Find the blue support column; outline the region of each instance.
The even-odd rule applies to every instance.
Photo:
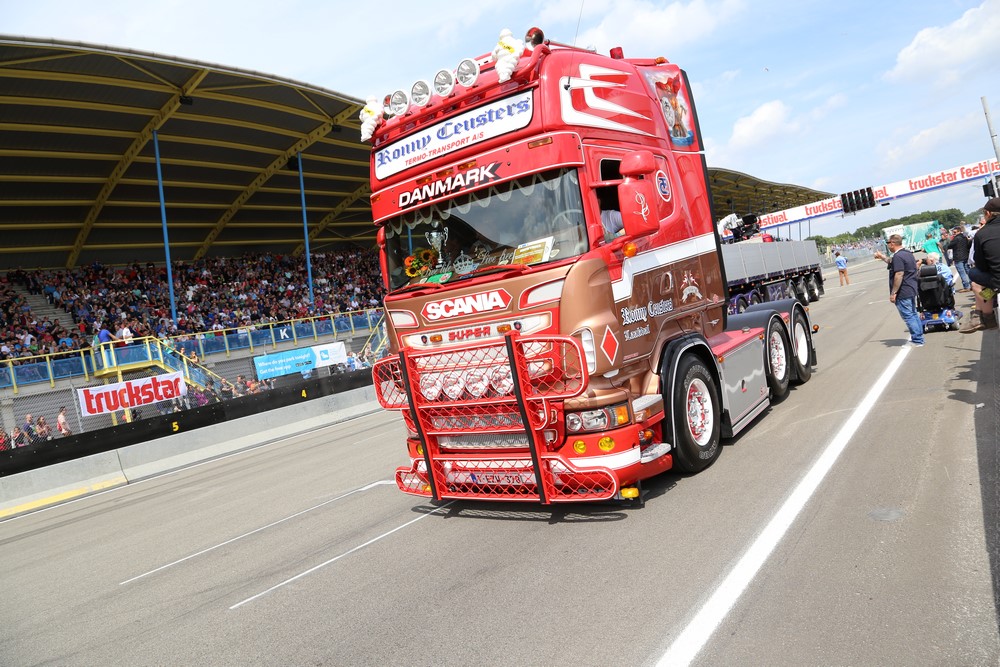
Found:
[[[305,249],[305,254],[309,295],[309,306],[314,309],[315,305],[313,287],[313,281],[311,269],[311,261],[309,241],[309,235],[307,219],[307,212],[304,187],[303,167],[301,151],[297,155],[301,201],[303,225],[304,229]]]
[[[158,130],[153,130],[153,139],[160,207],[161,219],[164,243],[170,304],[172,320],[176,328],[178,320],[177,315],[172,273],[172,267],[169,246],[169,241],[165,208],[165,202],[160,157],[158,142]]]

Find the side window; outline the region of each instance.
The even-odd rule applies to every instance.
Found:
[[[604,235],[604,242],[608,242],[624,233],[617,190],[617,186],[622,180],[620,172],[620,159],[603,158],[600,163],[600,181],[595,184],[594,191],[596,195],[600,212],[600,217]]]

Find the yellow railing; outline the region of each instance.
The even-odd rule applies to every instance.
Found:
[[[97,347],[0,361],[0,389],[11,389],[17,394],[22,385],[46,382],[54,388],[56,380],[80,376],[89,381],[93,375],[107,369],[109,360],[115,365],[126,365],[134,352],[120,353],[119,350],[147,350],[147,358],[152,360],[155,353],[153,349],[161,344],[188,360],[192,352],[197,356],[196,364],[208,357],[223,354],[228,357],[236,350],[274,349],[283,344],[297,346],[302,342],[319,340],[326,337],[353,336],[362,331],[379,331],[383,314],[380,308],[270,323],[258,323],[241,327],[176,336],[164,339],[149,338],[137,339],[127,347],[116,347],[114,343],[107,343]]]

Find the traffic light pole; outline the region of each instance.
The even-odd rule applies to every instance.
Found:
[[[998,141],[998,136],[993,126],[988,103],[984,95],[981,99],[989,131],[997,160],[1000,163],[1000,141]],[[993,173],[992,178],[994,185],[994,192],[1000,195],[1000,173]]]

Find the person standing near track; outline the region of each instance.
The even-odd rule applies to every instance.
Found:
[[[840,252],[836,250],[835,255],[835,264],[838,270],[840,282],[840,286],[844,286],[845,284],[850,285],[850,282],[847,269],[847,262],[846,258],[842,256]]]
[[[968,274],[968,265],[970,253],[970,242],[961,227],[955,227],[947,247],[952,253],[952,258],[956,269],[962,282],[962,288],[958,292],[969,292],[971,288],[971,283]]]
[[[971,316],[964,326],[960,329],[960,333],[972,333],[982,330],[998,328],[998,322],[993,303],[1000,288],[1000,196],[989,200],[984,207],[984,219],[982,225],[974,237],[972,255],[976,264],[968,272],[972,288],[975,295],[976,309],[979,313],[979,319]]]
[[[900,234],[892,234],[887,243],[888,250],[893,254],[887,256],[879,251],[875,252],[874,257],[887,263],[889,271],[890,300],[896,307],[910,334],[909,343],[918,347],[924,345],[923,327],[917,310],[916,299],[918,288],[916,261],[912,253],[903,247]]]

